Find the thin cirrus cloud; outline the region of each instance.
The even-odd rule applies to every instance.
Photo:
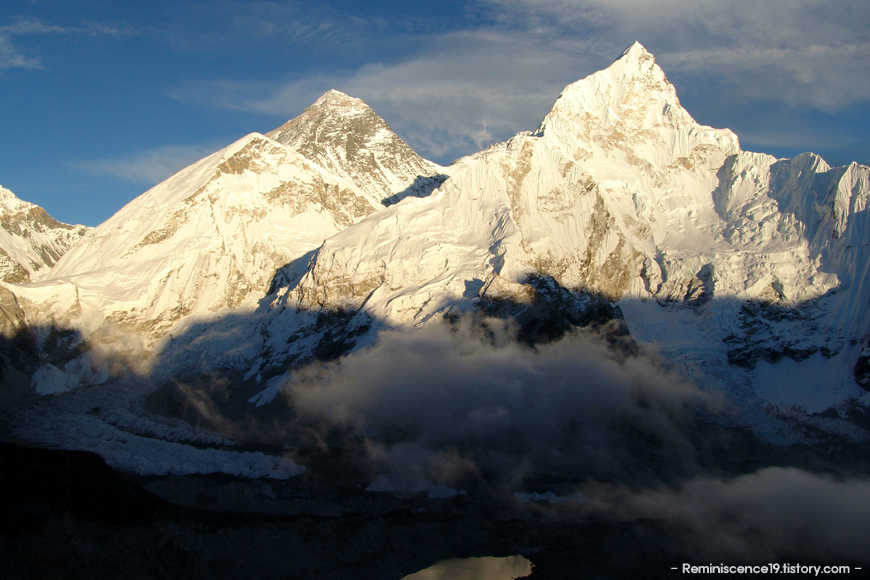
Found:
[[[193,163],[211,153],[217,148],[213,145],[202,145],[188,146],[170,145],[142,152],[125,157],[109,159],[83,160],[72,161],[67,164],[71,168],[84,171],[97,176],[106,176],[141,185],[152,185],[160,182]]]
[[[221,80],[187,84],[173,88],[166,94],[176,100],[219,108],[290,117],[297,115],[326,91],[334,88],[364,100],[379,114],[419,153],[443,163],[476,151],[496,140],[506,139],[517,132],[536,128],[565,85],[593,71],[600,60],[593,52],[552,50],[533,35],[520,35],[496,29],[449,32],[430,39],[428,49],[398,63],[371,62],[356,69],[313,74],[281,83]]]
[[[870,76],[870,65],[866,58],[870,48],[870,39],[865,24],[870,18],[870,5],[859,0],[846,0],[835,3],[813,0],[792,1],[788,0],[716,2],[711,0],[620,0],[615,2],[600,0],[485,0],[486,4],[501,10],[512,23],[523,22],[561,38],[573,38],[573,30],[581,28],[593,34],[624,39],[637,39],[650,48],[668,73],[686,75],[699,84],[714,83],[716,88],[708,97],[720,96],[728,100],[781,102],[788,105],[833,110],[870,99],[870,88],[864,80]]]
[[[42,67],[41,60],[37,57],[25,55],[12,41],[8,35],[4,35],[0,30],[0,69],[22,68],[37,69]]]
[[[16,39],[22,37],[38,35],[73,35],[123,37],[135,36],[140,33],[131,25],[99,22],[85,22],[77,26],[71,27],[48,24],[38,19],[24,18],[16,18],[13,23],[0,26],[0,70],[16,68],[35,69],[45,68],[42,59],[39,55],[32,55],[20,47]]]
[[[352,17],[323,5],[298,2],[245,2],[224,0],[216,2],[201,2],[181,3],[171,8],[171,17],[161,28],[160,36],[181,50],[195,52],[213,52],[232,47],[231,51],[244,54],[260,50],[275,52],[288,45],[307,46],[306,57],[328,54],[357,54],[368,49],[370,44],[382,41],[385,36],[394,39],[396,34],[392,27],[379,19]]]
[[[21,68],[39,69],[43,67],[41,59],[37,56],[28,55],[13,41],[16,37],[24,35],[62,33],[64,29],[58,26],[47,25],[37,20],[17,19],[14,23],[0,26],[0,69]]]

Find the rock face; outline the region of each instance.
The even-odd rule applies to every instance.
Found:
[[[87,232],[90,228],[80,225],[70,225],[59,222],[48,215],[43,208],[19,199],[9,190],[0,186],[0,281],[14,283],[30,282],[42,278],[66,251],[76,244]]]

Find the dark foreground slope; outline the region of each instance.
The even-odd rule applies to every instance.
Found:
[[[478,501],[461,498],[434,502],[422,497],[405,497],[401,501],[373,503],[347,493],[332,497],[341,512],[335,515],[272,515],[178,506],[161,499],[115,473],[96,455],[84,452],[38,450],[0,443],[2,466],[0,521],[0,575],[6,579],[27,578],[399,578],[446,558],[525,553],[536,563],[533,578],[562,578],[576,570],[596,571],[606,577],[630,577],[631,568],[665,570],[667,562],[649,540],[665,541],[662,532],[654,526],[594,521],[578,525],[499,518]],[[255,483],[205,477],[175,485],[235,489],[234,493],[265,493]],[[208,492],[195,495],[200,503],[209,503]],[[613,562],[614,568],[608,571],[604,562]],[[632,557],[621,555],[626,548]]]
[[[697,538],[690,526],[681,527],[679,518],[641,517],[598,511],[583,503],[531,503],[510,507],[493,494],[477,493],[436,500],[421,494],[377,494],[354,487],[353,459],[339,449],[308,458],[317,477],[303,476],[286,481],[246,480],[220,475],[139,478],[137,483],[119,475],[93,453],[31,449],[2,443],[0,453],[0,577],[11,579],[117,578],[252,579],[287,578],[347,579],[399,579],[444,559],[521,554],[533,561],[532,579],[599,578],[671,578],[682,562],[740,564],[763,563],[765,556],[797,562],[788,548],[735,560],[726,547],[707,542],[716,536]],[[743,460],[718,458],[723,467],[750,474],[756,462],[772,460],[758,447]],[[868,566],[870,557],[833,562],[798,556],[801,564]],[[814,450],[793,450],[783,461],[805,461]],[[172,504],[144,487],[181,502]]]

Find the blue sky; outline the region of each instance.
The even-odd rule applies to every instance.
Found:
[[[535,129],[564,86],[610,64],[635,39],[655,54],[689,112],[701,123],[735,130],[744,149],[786,156],[813,150],[835,165],[856,161],[870,165],[870,3],[862,0],[449,0],[369,2],[118,0],[3,0],[0,10],[0,183],[24,199],[41,205],[60,221],[97,225],[141,193],[179,169],[253,131],[266,132],[297,115],[327,89],[335,88],[367,101],[418,153],[441,164],[522,131]]]

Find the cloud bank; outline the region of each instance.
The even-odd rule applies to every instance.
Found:
[[[480,478],[510,486],[520,485],[525,478],[541,473],[560,473],[573,478],[655,479],[654,469],[638,468],[638,458],[654,453],[683,466],[692,464],[694,451],[688,435],[696,407],[716,408],[718,401],[647,357],[625,357],[608,349],[593,336],[582,332],[533,350],[509,339],[510,332],[491,328],[486,340],[481,329],[466,323],[457,328],[434,323],[418,330],[382,332],[375,347],[347,356],[336,364],[299,369],[284,387],[285,398],[297,414],[298,430],[315,429],[329,443],[329,432],[364,441],[375,471],[382,475],[422,478],[448,486],[466,485]]]
[[[293,370],[282,386],[281,396],[265,407],[259,424],[248,413],[238,421],[221,416],[221,405],[208,400],[207,391],[185,392],[211,427],[244,441],[244,433],[303,452],[293,460],[308,467],[314,485],[334,485],[327,472],[371,492],[427,493],[431,499],[464,494],[513,516],[578,524],[601,521],[622,524],[633,539],[701,564],[791,562],[856,565],[870,554],[870,480],[858,464],[837,465],[838,475],[825,474],[817,457],[811,460],[813,470],[787,465],[809,455],[759,441],[728,423],[729,403],[703,390],[650,355],[628,355],[603,343],[595,333],[579,330],[557,341],[531,348],[518,344],[510,327],[499,321],[462,319],[451,324],[431,323],[420,328],[382,331],[376,343],[330,364],[315,364]],[[314,447],[337,460],[324,472],[322,463],[307,463]],[[225,399],[234,387],[226,383],[210,387],[216,400]],[[748,472],[746,462],[762,466]],[[787,466],[766,466],[773,459]]]
[[[686,542],[689,553],[705,564],[709,558],[718,558],[725,562],[764,562],[773,555],[805,562],[814,561],[835,564],[866,561],[870,548],[870,505],[865,499],[870,496],[870,479],[863,477],[835,478],[829,475],[812,473],[798,468],[766,467],[754,473],[732,478],[724,478],[702,475],[679,486],[640,490],[625,488],[587,487],[585,492],[596,500],[592,511],[629,520],[649,519],[660,522],[672,533]]]

